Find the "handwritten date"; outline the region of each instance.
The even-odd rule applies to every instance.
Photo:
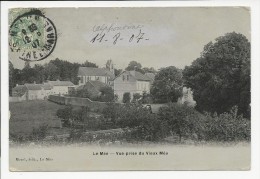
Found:
[[[109,36],[105,33],[98,33],[92,38],[90,42],[93,43],[100,43],[110,41],[112,41],[113,45],[115,45],[120,41],[126,40],[130,43],[138,43],[142,41],[143,40],[148,40],[150,39],[146,37],[145,33],[144,33],[140,30],[138,34],[133,34],[127,37],[126,35],[124,38],[120,32],[117,33],[113,36],[109,38],[106,37]]]

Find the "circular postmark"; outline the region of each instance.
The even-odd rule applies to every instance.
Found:
[[[55,27],[52,21],[46,17],[39,11],[31,11],[17,17],[13,22],[10,27],[9,32],[9,44],[12,52],[18,53],[19,59],[26,61],[39,61],[44,59],[48,57],[53,51],[55,47],[57,40],[57,32]]]

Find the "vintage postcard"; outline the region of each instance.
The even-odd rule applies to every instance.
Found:
[[[8,17],[9,29],[9,109],[10,113],[9,128],[9,171],[123,171],[136,170],[251,170],[251,83],[251,23],[250,19],[251,13],[249,7],[224,7],[111,7],[47,8],[10,8]]]

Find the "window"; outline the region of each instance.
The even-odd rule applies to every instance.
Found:
[[[127,75],[127,81],[129,81],[129,75]]]
[[[125,76],[123,74],[122,76],[122,80],[124,81],[125,80]]]
[[[83,83],[83,76],[81,76],[80,79],[81,83]]]

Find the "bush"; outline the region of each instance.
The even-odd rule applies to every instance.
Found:
[[[106,87],[102,87],[100,90],[101,94],[98,98],[98,101],[105,102],[110,102],[114,101],[114,93],[112,88],[107,86]]]
[[[138,93],[134,93],[133,96],[132,102],[136,102],[141,101],[142,97],[142,95]]]
[[[109,105],[104,109],[103,113],[105,118],[107,119],[111,119],[114,123],[116,127],[127,128],[129,128],[133,130],[131,134],[131,139],[140,140],[156,140],[162,137],[161,133],[162,135],[161,125],[157,118],[155,114],[151,114],[150,111],[145,108],[140,104],[136,103],[130,103],[122,105],[114,104]]]
[[[199,137],[196,138],[202,138],[205,127],[204,125],[205,123],[205,119],[202,114],[201,114],[191,107],[184,105],[177,104],[173,103],[169,103],[168,105],[160,108],[159,111],[158,116],[161,121],[166,123],[168,126],[168,131],[169,129],[172,134],[175,134],[179,136],[179,141],[181,141],[183,137],[191,138],[195,135]]]
[[[70,132],[69,140],[72,141],[81,141],[82,140],[83,132],[85,131],[81,130],[78,130],[72,129]]]
[[[123,103],[130,103],[131,97],[129,92],[127,92],[123,94]]]
[[[33,141],[37,141],[42,140],[47,136],[48,126],[49,125],[45,124],[43,125],[42,125],[38,128],[33,128],[33,130],[29,137],[29,139]]]
[[[71,126],[72,110],[72,106],[70,105],[68,106],[64,107],[66,108],[58,109],[56,113],[56,114],[58,118],[62,119],[64,123],[63,124],[63,125],[69,127],[67,126]]]
[[[234,106],[230,111],[229,113],[226,112],[219,115],[215,114],[211,115],[210,113],[205,113],[207,120],[206,125],[207,123],[207,127],[205,133],[205,138],[206,140],[219,141],[239,141],[243,140],[250,141],[251,135],[251,127],[250,120],[243,118],[243,116],[242,115],[238,115],[238,107]]]
[[[152,96],[153,95],[149,94],[144,91],[142,95],[142,103],[145,104],[149,104],[153,103]]]

